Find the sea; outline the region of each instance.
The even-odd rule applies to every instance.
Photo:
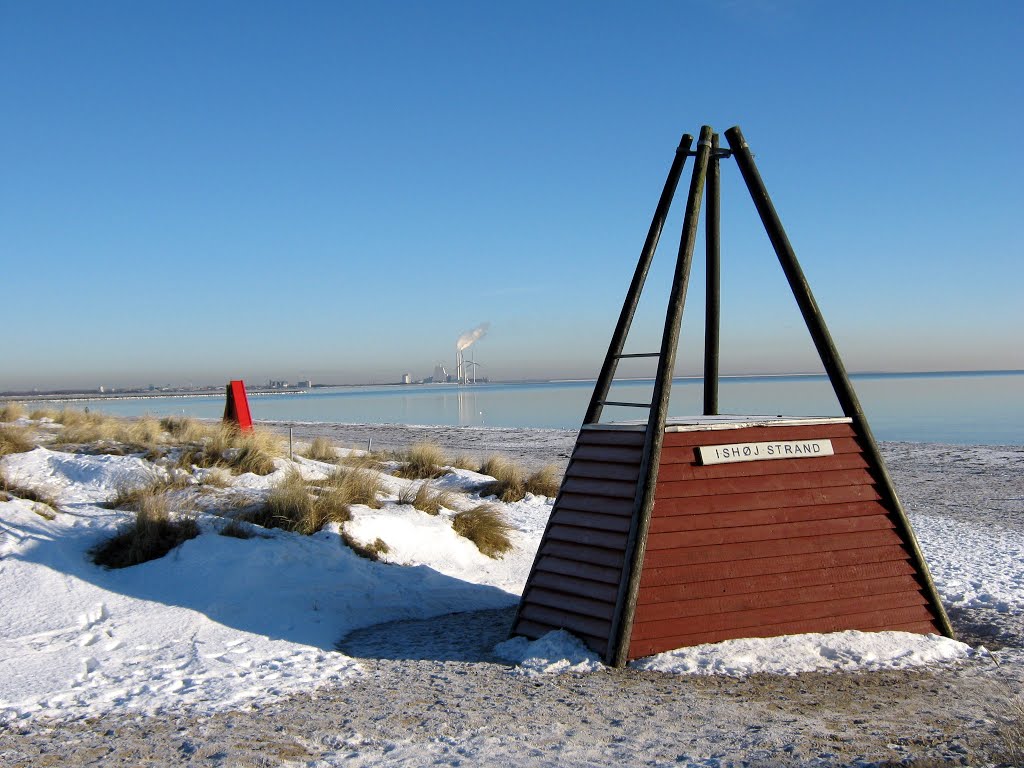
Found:
[[[250,407],[254,420],[300,423],[399,424],[578,429],[594,389],[594,380],[517,383],[401,385],[314,388],[308,391],[250,395]],[[878,440],[964,444],[1024,445],[1024,371],[987,371],[981,372],[893,373],[853,374],[850,379]],[[842,413],[826,375],[723,376],[719,389],[720,413],[743,415],[830,416]],[[72,407],[91,407],[115,415],[185,415],[202,418],[220,418],[225,398],[205,396],[144,397],[76,401]],[[669,415],[683,417],[702,413],[703,381],[699,378],[678,378],[673,383]],[[653,385],[651,378],[616,382],[608,399],[627,402],[650,402]],[[602,422],[646,418],[646,408],[606,407]]]

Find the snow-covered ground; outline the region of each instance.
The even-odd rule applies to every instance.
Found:
[[[490,559],[452,530],[449,512],[434,517],[397,502],[398,492],[410,482],[389,477],[383,508],[356,507],[345,532],[363,543],[380,538],[389,546],[382,563],[360,558],[344,544],[337,524],[311,536],[253,528],[257,535],[245,540],[217,534],[226,520],[211,513],[198,516],[202,533],[160,559],[118,571],[94,566],[87,553],[129,520],[131,514],[104,507],[119,485],[141,483],[166,471],[138,456],[82,455],[41,447],[0,459],[0,469],[11,482],[46,493],[58,501],[56,515],[35,502],[16,499],[0,503],[0,719],[7,728],[31,729],[50,723],[119,715],[209,716],[268,705],[282,698],[352,684],[374,674],[373,664],[335,649],[348,634],[375,625],[513,607],[523,587],[552,502],[541,496],[499,506],[513,527],[513,550],[501,559]],[[683,649],[634,663],[636,674],[661,673],[734,676],[935,668],[988,658],[1006,665],[1024,665],[1019,651],[996,652],[943,638],[894,633],[843,633],[728,642]],[[975,510],[910,511],[944,602],[953,609],[1005,617],[1014,627],[1024,616],[1024,502],[1008,499],[1018,518],[1004,525],[979,502]],[[573,675],[600,674],[605,668],[570,635],[555,633],[532,643],[521,638],[497,644],[491,656],[516,665],[513,674],[530,679],[569,671]],[[331,466],[300,459],[279,461],[272,476],[243,475],[233,480],[236,489],[203,489],[212,495],[243,491],[259,499],[294,466],[308,477],[323,476]],[[973,448],[971,455],[985,461],[991,488],[1002,473],[1020,473],[1024,458],[1021,449]],[[435,481],[439,487],[470,494],[482,477],[463,469]],[[929,478],[911,477],[912,497]],[[412,635],[407,658],[417,658]],[[407,764],[431,764],[428,755]],[[375,762],[370,748],[363,763]]]

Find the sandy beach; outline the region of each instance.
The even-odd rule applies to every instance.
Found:
[[[985,651],[961,662],[912,670],[847,673],[754,674],[743,677],[669,675],[630,669],[529,677],[494,656],[492,649],[507,636],[513,609],[475,611],[367,627],[339,639],[338,649],[359,662],[366,674],[353,680],[209,715],[174,709],[156,717],[114,712],[67,722],[10,723],[0,731],[0,764],[12,766],[68,765],[309,766],[354,765],[748,765],[1015,765],[1024,760],[1024,720],[1020,704],[1024,678],[1024,617],[982,598],[948,606],[959,639]],[[914,525],[979,526],[988,536],[1024,536],[1024,449],[897,443],[881,446]],[[317,424],[292,429],[297,443],[324,434],[340,445],[398,449],[429,438],[453,454],[482,455],[502,453],[532,467],[553,463],[563,467],[576,435],[570,431]]]

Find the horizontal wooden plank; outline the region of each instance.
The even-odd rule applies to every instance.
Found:
[[[886,627],[887,631],[896,631],[909,632],[921,634],[942,634],[941,630],[933,619],[928,621],[922,621],[903,624],[897,624]]]
[[[789,573],[827,568],[839,568],[856,565],[872,565],[897,561],[904,562],[908,560],[909,554],[902,543],[832,551],[824,551],[778,556],[767,556],[732,562],[726,566],[719,562],[672,565],[659,565],[645,557],[640,588],[674,584],[684,584],[735,578],[756,579],[770,574]]]
[[[920,595],[920,584],[913,575],[899,576],[821,584],[796,588],[768,589],[748,593],[669,601],[648,602],[638,606],[634,619],[637,625],[649,622],[685,619],[704,627],[704,620],[709,616],[760,609],[775,608],[846,599],[863,598],[900,593]]]
[[[629,499],[631,502],[636,494],[636,483],[630,482],[574,477],[567,477],[564,481],[562,487],[563,492],[576,493],[582,495]]]
[[[632,464],[639,466],[642,455],[642,447],[590,445],[577,445],[572,455],[572,460],[582,460],[606,463]]]
[[[556,524],[552,524],[548,529],[546,535],[549,539],[601,547],[611,549],[623,549],[626,541],[626,533],[599,531],[581,527]]]
[[[540,587],[531,587],[523,596],[523,605],[539,605],[559,610],[568,610],[575,614],[586,616],[610,622],[614,612],[614,602],[610,603],[606,601],[592,599],[576,595],[569,595]]]
[[[519,635],[534,639],[538,639],[549,632],[559,628],[546,624],[520,619],[513,628],[511,635]],[[594,652],[603,657],[607,654],[608,644],[606,638],[600,638],[583,634],[576,635]]]
[[[670,619],[641,622],[635,620],[631,637],[638,640],[684,635],[697,630],[703,632],[726,631],[786,623],[792,623],[852,615],[868,614],[876,612],[925,605],[927,601],[920,592],[914,591],[829,600],[819,602],[751,609],[719,614],[705,614],[691,621]]]
[[[663,446],[668,447],[689,447],[722,444],[791,440],[856,438],[855,432],[850,424],[818,424],[819,425],[750,427],[732,430],[714,430],[679,432],[668,432],[664,435]]]
[[[526,591],[534,587],[560,592],[566,595],[577,595],[581,597],[613,604],[617,598],[618,590],[618,585],[538,570],[533,573]]]
[[[736,527],[751,525],[767,525],[839,518],[889,514],[879,501],[868,501],[763,510],[743,510],[734,512],[665,516],[652,516],[649,533]]]
[[[600,479],[617,480],[635,483],[639,475],[639,464],[616,464],[577,459],[570,464],[565,473],[565,477],[587,477]]]
[[[546,624],[555,629],[564,629],[574,634],[584,634],[596,637],[607,637],[610,631],[610,621],[603,620],[578,614],[565,610],[561,610],[532,603],[524,603],[521,608],[520,617],[537,623]]]
[[[575,543],[550,540],[545,540],[541,547],[541,554],[595,566],[621,569],[624,559],[623,549],[608,549]]]
[[[602,514],[631,516],[634,508],[634,500],[595,497],[570,492],[562,493],[555,509],[570,509],[578,511],[591,512]]]
[[[720,563],[723,577],[732,577],[735,562],[749,559],[813,554],[828,551],[897,545],[902,543],[901,538],[894,529],[837,534],[833,535],[726,544],[712,547],[692,547],[657,550],[647,549],[644,560],[644,569],[705,563]]]
[[[577,440],[577,445],[605,445],[612,446],[617,445],[640,446],[644,445],[645,433],[641,430],[611,430],[587,429],[580,431]]]
[[[893,560],[887,562],[838,566],[799,571],[761,574],[730,578],[718,578],[651,586],[642,577],[637,604],[642,605],[769,591],[784,589],[796,589],[881,578],[893,578],[916,575],[916,568],[908,560]]]
[[[705,466],[691,463],[662,463],[659,468],[658,481],[663,482],[698,480],[733,477],[750,477],[762,475],[798,473],[845,469],[868,469],[868,462],[861,452],[839,454],[831,456],[732,463]]]
[[[821,505],[851,502],[880,500],[880,496],[874,486],[860,485],[786,491],[770,491],[754,494],[722,494],[711,497],[664,499],[655,499],[653,516],[670,516],[680,514],[702,514],[759,509],[774,509]]]
[[[731,477],[699,480],[658,482],[655,491],[655,499],[681,498],[743,493],[758,493],[859,485],[873,485],[874,479],[866,469],[845,469],[798,473],[761,475],[749,477]],[[568,487],[571,481],[567,479],[562,488]]]
[[[647,551],[692,547],[711,547],[746,542],[766,542],[799,537],[819,537],[852,532],[892,529],[896,526],[887,515],[871,515],[779,524],[656,533],[649,533],[647,540]]]
[[[538,572],[542,571],[553,574],[557,574],[609,584],[618,585],[621,578],[621,568],[602,566],[546,555],[538,559],[536,568]]]
[[[631,660],[677,648],[744,637],[770,637],[791,634],[814,632],[826,633],[854,629],[865,631],[883,631],[899,626],[918,625],[934,620],[929,607],[924,605],[917,605],[912,607],[847,615],[768,625],[763,625],[726,631],[719,630],[698,632],[690,634],[630,642],[628,657]]]
[[[589,512],[584,512],[561,508],[551,517],[552,523],[571,525],[599,530],[606,530],[620,532],[628,532],[631,522],[629,516],[619,515],[611,515]]]

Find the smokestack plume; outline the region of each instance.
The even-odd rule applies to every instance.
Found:
[[[485,335],[489,328],[490,322],[484,322],[475,328],[462,334],[458,339],[456,343],[457,351],[461,352],[470,346]]]

